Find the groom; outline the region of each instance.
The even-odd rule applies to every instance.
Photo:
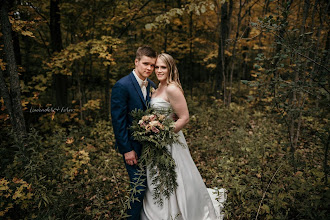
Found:
[[[150,101],[150,90],[151,86],[156,88],[155,84],[150,80],[148,78],[152,73],[154,69],[157,54],[150,46],[142,46],[137,49],[135,61],[135,69],[128,75],[120,79],[112,88],[111,101],[111,114],[113,127],[116,140],[116,146],[121,154],[123,154],[126,167],[130,180],[132,183],[136,182],[135,178],[137,177],[138,168],[137,163],[142,151],[142,147],[138,142],[133,140],[131,133],[128,129],[132,123],[132,118],[129,114],[131,111],[137,109],[146,110],[148,102]],[[142,207],[142,203],[145,193],[145,189],[147,184],[145,179],[144,186],[140,186],[136,189],[142,191],[133,196],[140,201],[135,200],[130,202],[131,209],[128,209],[127,214],[131,216],[127,219],[134,220],[139,220]]]

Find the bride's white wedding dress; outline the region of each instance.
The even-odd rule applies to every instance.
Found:
[[[192,159],[182,131],[178,132],[180,142],[186,146],[184,147],[178,144],[167,146],[176,164],[177,181],[178,186],[175,192],[171,195],[169,199],[163,199],[163,206],[160,206],[154,202],[152,194],[154,187],[151,183],[151,179],[149,176],[149,171],[147,168],[147,190],[143,202],[143,208],[141,212],[141,220],[208,220],[223,219],[223,213],[221,213],[226,198],[225,189],[207,189],[195,164]],[[166,109],[171,108],[170,103],[160,98],[152,98],[150,103],[152,107],[160,109]]]

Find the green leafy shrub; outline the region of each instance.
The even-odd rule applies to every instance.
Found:
[[[252,108],[249,104],[241,105],[232,104],[229,108],[224,108],[221,101],[204,97],[203,99],[188,99],[190,114],[190,122],[184,131],[191,154],[205,182],[208,187],[222,187],[228,189],[228,197],[225,209],[226,219],[255,219],[258,214],[258,219],[325,219],[328,215],[329,194],[328,185],[324,183],[323,160],[319,151],[323,148],[320,135],[326,135],[326,131],[310,118],[304,119],[302,138],[302,144],[296,152],[298,161],[296,172],[289,161],[290,149],[287,141],[285,127],[269,112],[265,113]],[[120,219],[124,214],[125,202],[128,198],[129,182],[122,155],[114,149],[114,137],[110,121],[98,121],[91,125],[71,126],[64,129],[59,126],[49,134],[49,130],[43,134],[32,129],[23,144],[14,144],[14,137],[3,143],[0,156],[1,162],[0,211],[4,219]],[[20,200],[14,198],[16,186],[29,186],[22,188]],[[22,183],[15,183],[18,179]]]
[[[289,150],[284,126],[278,122],[273,115],[250,109],[250,105],[240,106],[232,103],[229,109],[222,107],[220,102],[213,102],[213,105],[199,103],[195,101],[190,103],[191,119],[185,133],[192,156],[208,187],[225,187],[228,191],[228,198],[225,210],[227,219],[255,219],[258,214],[258,219],[326,219],[328,214],[327,207],[329,200],[328,186],[323,183],[324,174],[322,168],[322,157],[315,157],[311,159],[310,155],[313,151],[317,154],[319,146],[313,137],[308,136],[304,137],[305,144],[310,143],[310,148],[306,150],[300,149],[299,154],[300,165],[299,170],[295,172],[289,161]]]
[[[97,219],[101,218],[112,219],[121,215],[128,184],[127,178],[124,174],[125,170],[122,156],[114,150],[113,131],[109,122],[101,121],[90,127],[71,127],[68,134],[61,129],[48,135],[42,135],[32,128],[24,143],[12,145],[10,149],[14,152],[10,163],[4,168],[1,183],[1,214],[6,218],[19,219],[23,218],[52,219]],[[17,206],[12,201],[16,191],[12,191],[9,198],[4,197],[7,187],[14,187],[13,182],[7,181],[15,177],[23,179],[25,184],[29,186],[27,194],[22,194],[19,201],[16,199]]]

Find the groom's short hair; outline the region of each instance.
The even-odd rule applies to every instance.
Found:
[[[144,45],[146,46],[142,46],[137,49],[136,54],[136,59],[140,60],[143,57],[141,56],[146,56],[152,58],[157,58],[157,54],[155,50],[153,50],[150,46]]]

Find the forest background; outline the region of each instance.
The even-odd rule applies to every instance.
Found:
[[[156,0],[1,0],[0,69],[0,123],[1,127],[0,170],[0,219],[120,219],[124,214],[129,182],[121,155],[114,148],[114,139],[110,116],[110,101],[111,88],[117,80],[131,72],[134,67],[135,50],[141,45],[148,44],[158,51],[170,53],[176,60],[190,113],[190,121],[184,132],[193,158],[205,182],[208,187],[223,187],[229,191],[225,209],[225,219],[326,219],[329,214],[329,98],[330,65],[329,2],[324,0]]]

